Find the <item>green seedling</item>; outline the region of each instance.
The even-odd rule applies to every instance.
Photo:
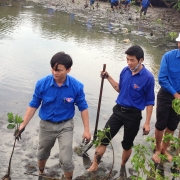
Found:
[[[110,135],[110,126],[109,128],[105,128],[102,130],[97,130],[96,138],[93,142],[93,145],[96,147],[100,145],[101,145],[102,140],[106,138],[108,139],[112,148],[113,154],[113,161],[112,166],[110,170],[110,171],[107,176],[104,180],[108,180],[111,174],[114,164],[114,149],[112,144],[110,140],[106,135],[106,133],[109,133]]]
[[[16,137],[18,133],[18,130],[20,125],[23,121],[21,116],[15,115],[13,113],[9,113],[7,114],[8,118],[8,123],[9,123],[7,127],[9,129],[13,129],[15,128],[14,134],[15,138],[13,147],[11,155],[9,160],[9,164],[7,174],[1,179],[4,180],[11,180],[10,174],[11,166],[11,162],[14,151],[15,146],[16,142]]]
[[[173,99],[172,103],[172,107],[177,114],[180,115],[180,100],[178,99]]]

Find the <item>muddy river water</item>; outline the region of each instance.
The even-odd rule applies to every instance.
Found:
[[[176,48],[176,44],[171,42],[171,46],[167,43],[161,43],[153,37],[132,25],[132,33],[116,33],[111,29],[111,25],[108,20],[103,20],[98,24],[94,23],[100,19],[100,15],[97,13],[96,17],[92,17],[89,11],[85,12],[85,17],[80,14],[80,10],[77,11],[73,10],[69,13],[44,6],[39,6],[35,3],[26,1],[25,4],[19,1],[10,2],[10,7],[9,2],[3,1],[0,7],[0,134],[0,177],[3,177],[7,171],[8,163],[13,144],[13,131],[7,129],[7,113],[10,112],[23,116],[32,95],[36,81],[42,77],[52,72],[49,63],[52,56],[59,51],[63,51],[71,55],[74,63],[70,74],[80,80],[84,85],[86,94],[86,98],[89,105],[90,125],[92,135],[95,125],[101,79],[99,75],[105,63],[106,69],[117,81],[120,72],[126,64],[125,50],[132,45],[136,44],[141,45],[145,52],[145,59],[144,64],[154,75],[156,83],[155,92],[157,93],[159,86],[157,81],[157,77],[160,61],[163,54],[169,49]],[[22,136],[22,140],[17,143],[12,161],[11,179],[15,180],[38,179],[36,177],[25,175],[24,172],[31,171],[37,174],[36,155],[38,140],[38,131],[39,118],[37,113],[29,124]],[[111,114],[117,94],[112,88],[109,83],[105,80],[103,90],[100,115],[98,128],[102,129],[108,118]],[[57,176],[62,176],[62,171],[58,165],[58,146],[56,144],[51,153],[51,157],[47,163],[46,171]],[[120,143],[122,139],[123,128],[112,141],[115,148],[115,162],[114,169],[118,171],[121,158],[122,149]],[[82,140],[82,135],[83,127],[78,110],[74,119],[75,123],[74,138],[73,146],[78,146]],[[74,173],[74,177],[78,176],[84,173],[85,169],[82,158],[74,154],[74,159],[76,167]],[[109,147],[102,161],[107,163],[111,163],[112,151]],[[140,130],[134,144],[145,143],[142,136],[142,130]],[[154,132],[155,116],[155,107],[154,109],[151,124],[151,136]],[[95,151],[93,146],[88,152],[91,160]],[[131,41],[124,44],[123,39],[128,39]],[[141,128],[144,121],[143,117]],[[127,165],[130,166],[130,161]]]

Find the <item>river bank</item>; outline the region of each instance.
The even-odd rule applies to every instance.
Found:
[[[110,4],[109,2],[95,1],[95,9],[90,8],[89,1],[81,0],[75,0],[73,4],[71,1],[65,0],[58,1],[37,1],[38,5],[42,5],[45,8],[50,8],[56,11],[64,11],[68,13],[72,14],[72,18],[85,24],[90,28],[96,28],[100,30],[105,30],[109,31],[116,36],[119,33],[130,33],[133,35],[138,35],[145,36],[149,39],[153,40],[154,39],[159,39],[159,41],[163,42],[166,40],[171,41],[169,34],[171,32],[176,32],[177,36],[180,31],[180,13],[171,8],[151,7],[148,8],[147,15],[140,18],[140,6],[131,5],[130,10],[125,10],[123,4],[120,10],[111,11]]]

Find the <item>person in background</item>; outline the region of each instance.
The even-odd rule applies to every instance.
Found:
[[[146,117],[145,122],[143,126],[143,134],[145,135],[149,134],[150,130],[150,121],[154,104],[155,95],[154,94],[154,78],[151,72],[142,64],[144,60],[144,53],[143,49],[139,46],[135,45],[136,46],[132,46],[126,50],[126,57],[128,66],[125,67],[121,72],[119,78],[119,82],[115,81],[108,72],[101,72],[101,76],[107,79],[114,89],[118,92],[118,96],[116,100],[116,104],[113,108],[113,112],[106,124],[105,127],[106,128],[110,127],[110,132],[106,133],[107,138],[103,139],[101,145],[96,148],[94,158],[92,164],[88,170],[89,172],[97,170],[101,159],[106,150],[107,144],[108,146],[110,140],[116,135],[122,126],[124,126],[124,134],[122,142],[123,151],[121,164],[120,175],[121,179],[126,177],[126,168],[125,166],[131,154],[134,140],[138,132],[142,117],[142,111],[146,106]]]
[[[163,154],[167,156],[167,159],[170,163],[172,160],[172,156],[167,152],[167,148],[169,144],[169,141],[162,141],[163,135],[170,134],[174,135],[173,134],[177,127],[180,120],[180,116],[175,113],[175,112],[172,108],[172,100],[176,98],[180,100],[180,32],[179,35],[176,39],[178,43],[178,49],[175,49],[165,53],[162,58],[159,71],[158,80],[161,87],[157,95],[157,101],[156,116],[157,120],[155,126],[155,131],[156,147],[155,152],[152,158],[153,159],[155,163],[160,163],[160,159],[159,154]]]
[[[84,126],[83,139],[89,142],[91,138],[89,127],[89,122],[88,107],[87,103],[85,99],[85,94],[83,88],[83,84],[68,74],[71,70],[73,62],[71,57],[63,52],[59,52],[53,56],[50,62],[52,74],[45,77],[39,80],[36,84],[33,96],[30,102],[23,119],[24,120],[21,124],[19,128],[19,132],[16,137],[18,140],[25,128],[34,115],[36,111],[40,105],[39,115],[40,119],[39,143],[37,155],[39,171],[40,176],[44,173],[44,169],[48,158],[49,158],[51,150],[55,143],[56,139],[58,139],[59,147],[59,161],[62,169],[63,169],[66,180],[71,180],[73,175],[74,163],[72,158],[73,152],[72,148],[74,123],[73,118],[75,114],[75,105],[79,108]]]
[[[149,0],[142,0],[141,5],[140,13],[140,17],[142,17],[142,13],[144,12],[144,17],[146,15],[148,7],[150,6],[153,7],[151,3],[150,4]]]
[[[126,0],[124,5],[126,6],[124,7],[126,11],[127,9],[129,11],[130,10],[130,6],[131,0]]]
[[[92,7],[94,10],[94,4],[95,0],[90,0],[90,11]]]
[[[111,0],[111,10],[114,11],[114,7],[117,11],[119,8],[119,1],[117,0]]]

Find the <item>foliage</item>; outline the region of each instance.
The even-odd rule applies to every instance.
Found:
[[[180,0],[174,0],[175,4],[173,7],[174,8],[178,11],[180,11]]]
[[[174,99],[172,102],[172,107],[177,114],[180,115],[180,100],[178,99]]]
[[[106,128],[102,129],[104,130],[97,130],[96,139],[93,140],[93,143],[96,148],[97,146],[101,145],[102,140],[106,138],[108,139],[112,148],[113,155],[113,159],[112,166],[107,176],[104,180],[108,180],[111,174],[112,170],[114,166],[114,155],[115,157],[114,153],[114,149],[112,145],[111,141],[106,135],[106,133],[109,133],[111,137],[110,131],[110,127]]]
[[[7,129],[14,129],[15,128],[14,136],[16,136],[17,133],[20,125],[23,121],[21,116],[15,115],[11,112],[10,112],[6,115],[8,116],[8,120],[9,124],[8,123]]]
[[[169,32],[169,35],[170,39],[174,41],[175,40],[177,36],[177,32]]]
[[[102,140],[109,137],[106,136],[106,133],[110,133],[110,126],[109,128],[105,128],[102,130],[97,130],[97,134],[96,137],[97,137],[93,142],[94,146],[96,147],[100,145],[101,145]]]
[[[154,20],[154,22],[161,26],[164,25],[162,23],[162,19],[160,18],[158,18]]]
[[[180,173],[180,139],[172,136],[171,134],[166,134],[164,137],[163,141],[169,141],[169,140],[173,142],[171,145],[172,147],[176,149],[176,154],[173,158],[172,162],[174,163],[173,167],[171,169],[172,174],[171,174],[168,176],[164,176],[161,174],[162,172],[158,170],[158,166],[162,165],[163,166],[164,161],[167,160],[167,156],[165,155],[160,154],[159,157],[161,159],[161,163],[157,165],[149,158],[150,154],[149,153],[149,149],[143,145],[138,144],[140,145],[133,146],[134,151],[134,155],[131,160],[131,164],[133,165],[133,168],[137,174],[136,176],[134,175],[131,176],[131,179],[136,180],[141,180],[145,179],[142,177],[146,176],[153,180],[163,180],[167,179],[168,180],[173,179],[169,176],[173,176],[173,178],[179,177],[178,178],[180,177],[179,171]],[[151,143],[151,147],[154,151],[155,145],[154,146],[155,141],[155,138],[148,137],[146,140],[146,141]],[[149,169],[150,167],[150,171]],[[172,170],[173,168],[173,172]]]

